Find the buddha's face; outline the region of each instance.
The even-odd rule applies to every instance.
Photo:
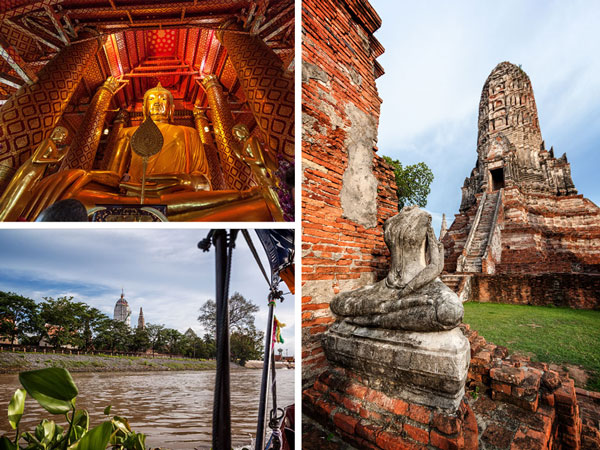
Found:
[[[150,116],[154,122],[163,122],[165,123],[170,122],[173,110],[173,98],[171,93],[160,86],[147,91],[144,97],[144,117]]]

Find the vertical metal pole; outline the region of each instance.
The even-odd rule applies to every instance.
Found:
[[[259,409],[258,414],[256,441],[255,450],[263,450],[264,442],[265,419],[266,403],[268,392],[268,385],[269,365],[271,352],[272,334],[274,309],[274,305],[272,303],[269,308],[267,327],[267,331],[265,334],[265,345],[263,369],[261,384]]]
[[[277,408],[276,381],[276,372],[275,351],[273,347],[271,354],[271,381],[272,389],[271,387],[272,395],[272,408],[275,412],[275,415],[278,415]]]
[[[212,448],[216,450],[231,450],[230,386],[229,361],[230,357],[229,338],[229,315],[227,285],[228,281],[227,234],[226,230],[215,230],[213,238],[216,254],[216,319],[217,323],[216,336],[217,352],[216,356],[217,364],[213,410],[213,431]]]

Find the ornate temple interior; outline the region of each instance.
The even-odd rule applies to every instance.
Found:
[[[173,2],[130,0],[7,0],[0,5],[0,221],[65,220],[126,221],[293,221],[294,121],[294,3],[290,0],[184,0]]]

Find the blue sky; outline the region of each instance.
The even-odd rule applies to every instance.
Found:
[[[208,299],[215,299],[214,250],[205,253],[197,248],[197,243],[206,236],[208,230],[198,229],[29,229],[0,229],[0,290],[15,292],[40,302],[45,297],[71,296],[97,308],[111,317],[122,288],[132,311],[132,324],[136,325],[140,307],[143,307],[146,322],[162,324],[183,332],[190,327],[202,336],[204,332],[197,320],[199,307]],[[266,328],[268,286],[240,233],[234,249],[230,293],[237,291],[261,307],[255,322],[260,331]],[[283,329],[284,347],[290,355],[294,355],[294,295],[287,294],[283,303],[277,303],[276,310],[277,318],[288,326]],[[251,230],[251,237],[267,271],[269,266],[257,235]],[[280,289],[289,292],[283,283]]]
[[[400,3],[387,0],[370,0],[383,20],[383,26],[375,35],[385,48],[385,53],[378,58],[386,73],[376,81],[382,101],[378,145],[380,154],[390,156],[407,164],[423,161],[433,170],[435,178],[427,207],[433,214],[435,227],[438,231],[442,213],[446,213],[449,227],[458,210],[463,182],[474,166],[476,158],[477,112],[482,86],[493,68],[502,61],[520,64],[532,81],[542,134],[547,148],[554,146],[556,156],[567,153],[575,185],[580,193],[600,205],[600,184],[597,180],[600,156],[600,69],[600,2],[595,1],[509,0],[498,2],[432,0],[425,2]]]

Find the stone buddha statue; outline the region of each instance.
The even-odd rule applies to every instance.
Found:
[[[402,209],[400,213],[386,221],[384,228],[384,239],[391,253],[391,268],[386,278],[373,285],[369,285],[353,291],[341,293],[334,297],[330,305],[332,311],[349,323],[362,326],[396,330],[421,331],[437,331],[453,329],[461,323],[463,315],[463,306],[456,294],[438,278],[443,268],[443,245],[438,242],[431,224],[431,215],[415,206],[410,206]]]
[[[463,400],[470,359],[469,342],[458,326],[462,322],[463,306],[457,295],[439,279],[443,266],[443,248],[436,238],[432,227],[430,214],[416,206],[402,208],[400,213],[386,221],[383,229],[385,242],[392,254],[388,276],[377,283],[336,295],[329,304],[337,319],[323,335],[323,346],[327,359],[332,366],[347,369],[354,375],[360,375],[362,383],[373,389],[381,391],[390,397],[455,413]]]
[[[173,124],[174,102],[172,94],[160,85],[145,92],[143,103],[143,119],[151,118],[163,137],[162,149],[156,154],[147,158],[145,182],[145,206],[167,205],[167,218],[171,220],[240,220],[267,221],[273,219],[258,187],[243,191],[230,190],[211,191],[208,163],[198,132],[192,128]],[[111,155],[106,170],[93,170],[71,169],[58,172],[43,179],[33,187],[33,197],[21,213],[22,218],[33,220],[47,207],[60,200],[74,198],[80,200],[88,210],[98,205],[131,205],[140,204],[143,173],[143,158],[132,150],[131,141],[139,126],[121,129],[113,149],[106,149]]]

